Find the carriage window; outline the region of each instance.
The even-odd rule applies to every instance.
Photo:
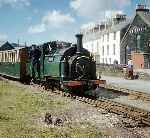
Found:
[[[9,57],[8,62],[11,62],[11,53],[8,53]]]
[[[0,53],[0,62],[2,62],[2,53]]]
[[[9,62],[12,62],[12,53],[9,53]]]
[[[17,62],[17,51],[15,51],[15,62]]]
[[[4,53],[2,51],[2,62],[4,62]]]
[[[20,62],[20,58],[19,54],[20,56],[19,51],[20,50],[16,51],[16,55],[17,59],[16,57],[16,62]]]
[[[15,53],[13,53],[13,62],[15,62]]]
[[[49,57],[48,60],[50,62],[52,62],[54,59],[54,57]]]
[[[7,59],[7,53],[5,53],[5,60],[4,60],[6,63]]]
[[[59,55],[55,55],[54,58],[56,62],[60,62],[61,58],[61,56]]]

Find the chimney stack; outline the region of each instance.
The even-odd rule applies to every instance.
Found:
[[[136,12],[140,12],[141,11],[145,12],[149,12],[149,10],[146,5],[140,4],[139,3],[136,7]]]
[[[83,36],[82,34],[78,34],[76,35],[77,41],[77,54],[80,54],[81,52],[82,47],[83,48],[82,44],[82,40]]]

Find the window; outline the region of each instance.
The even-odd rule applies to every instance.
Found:
[[[137,35],[137,50],[141,50],[141,45],[140,47],[141,41],[141,35]]]
[[[104,58],[102,58],[102,63],[104,63]]]
[[[103,40],[104,43],[104,34],[102,38]]]
[[[116,55],[116,46],[117,45],[113,44],[113,55]]]
[[[0,53],[0,62],[2,62],[2,53]]]
[[[109,55],[109,45],[107,45],[107,55]]]
[[[109,55],[109,45],[107,45],[107,55]]]
[[[109,34],[107,34],[107,41],[109,41]]]
[[[91,52],[93,53],[93,44],[91,44],[91,49],[92,51]]]
[[[53,62],[54,58],[55,57],[49,57],[48,60],[48,62]]]
[[[102,48],[102,55],[104,55],[104,45]]]
[[[97,54],[99,51],[99,43],[97,41]]]
[[[109,62],[111,65],[111,58],[109,58]]]
[[[107,58],[105,58],[105,62],[107,65],[108,61],[107,63]]]
[[[99,64],[100,62],[100,55],[95,55],[96,63]]]
[[[116,32],[114,32],[114,40],[116,40]]]
[[[2,51],[2,62],[4,62],[4,53]]]

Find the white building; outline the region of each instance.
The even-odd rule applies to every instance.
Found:
[[[127,20],[125,15],[117,14],[116,16],[105,22],[100,23],[102,24],[97,24],[84,28],[81,29],[81,33],[83,33],[83,47],[89,50],[94,55],[95,59],[97,62],[98,63],[112,64],[116,62],[119,64],[120,64],[120,43],[127,29],[130,22],[131,21]]]

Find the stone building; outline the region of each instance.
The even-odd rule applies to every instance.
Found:
[[[95,24],[91,26],[86,27],[81,29],[81,33],[83,33],[83,47],[89,50],[94,56],[97,63],[111,64],[118,63],[118,64],[122,63],[121,59],[120,48],[120,44],[123,37],[129,26],[130,22],[130,20],[126,18],[126,15],[118,14],[116,14],[110,19],[104,22],[98,23],[100,24]]]
[[[146,68],[144,69],[150,68],[150,13],[149,9],[147,9],[145,5],[138,5],[136,11],[136,13],[128,29],[121,42],[121,63],[123,64],[127,64],[129,59],[133,60],[134,67],[137,68]]]

